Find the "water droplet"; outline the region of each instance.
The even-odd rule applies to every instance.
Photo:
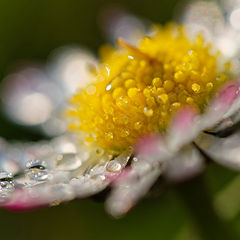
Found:
[[[1,172],[0,173],[0,203],[6,202],[8,198],[10,193],[14,191],[14,184],[12,180],[13,180],[13,177],[11,173],[8,173],[3,171]]]
[[[137,157],[133,157],[132,160],[133,162],[137,162],[138,160],[138,158]]]
[[[151,109],[149,109],[145,107],[144,109],[144,113],[147,117],[151,117],[153,114],[153,110]]]
[[[117,172],[121,170],[122,169],[122,165],[117,161],[115,160],[110,161],[107,165],[106,169],[108,170],[106,171],[113,172]]]
[[[99,181],[103,181],[107,178],[103,175],[101,174],[98,174],[91,176],[92,181],[93,180]]]
[[[111,132],[107,132],[106,131],[105,136],[106,141],[110,141],[113,140],[113,133]]]
[[[107,91],[111,90],[112,86],[110,83],[106,88]]]
[[[7,191],[7,192],[15,190],[14,189],[14,183],[11,181],[0,181],[0,192]]]
[[[29,180],[33,181],[35,181],[31,183],[33,184],[44,181],[48,179],[48,173],[46,169],[47,164],[46,163],[45,161],[37,160],[31,160],[27,162],[26,165],[27,170],[26,171],[26,175]]]
[[[96,149],[96,153],[98,156],[102,156],[104,154],[104,150],[102,148],[98,148]]]
[[[39,182],[46,181],[48,178],[48,172],[47,170],[43,170],[36,168],[33,168],[29,169],[26,173],[26,175],[30,180],[35,181],[38,183]]]
[[[10,173],[3,171],[1,171],[0,174],[0,181],[12,181],[13,179],[13,175]]]
[[[60,155],[58,156],[58,160],[57,164],[58,166],[58,170],[67,171],[71,171],[75,170],[81,166],[82,165],[82,161],[80,157],[79,156],[75,154],[69,153],[70,154],[66,154]]]
[[[138,130],[142,128],[143,124],[141,121],[139,121],[135,123],[134,126],[135,129]]]
[[[31,160],[26,163],[26,168],[31,169],[37,169],[42,170],[46,169],[47,164],[46,163],[45,161],[37,160]]]

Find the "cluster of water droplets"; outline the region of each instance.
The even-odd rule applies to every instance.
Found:
[[[11,173],[8,173],[4,171],[1,171],[0,174],[0,203],[4,203],[8,198],[8,195],[12,192],[14,191],[13,177]]]
[[[116,176],[120,174],[122,169],[127,165],[131,155],[131,150],[125,152],[118,156],[113,156],[108,154],[102,149],[98,148],[94,148],[90,151],[83,150],[76,146],[73,139],[68,136],[64,135],[47,142],[33,143],[21,143],[9,144],[3,141],[0,148],[1,152],[0,167],[0,204],[4,205],[11,203],[15,204],[19,202],[26,205],[30,201],[31,205],[46,204],[51,204],[55,205],[62,201],[66,201],[78,197],[86,197],[96,193],[104,189],[112,180]],[[23,191],[24,197],[18,197],[19,190]]]

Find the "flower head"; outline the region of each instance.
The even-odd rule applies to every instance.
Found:
[[[66,117],[69,121],[69,127],[74,134],[67,133],[50,141],[32,144],[9,144],[3,141],[0,146],[4,155],[5,160],[1,162],[1,168],[5,171],[0,173],[0,203],[7,208],[16,210],[45,205],[55,205],[62,201],[91,196],[101,191],[110,185],[113,189],[107,201],[107,209],[112,215],[117,216],[124,214],[147,192],[160,175],[171,181],[181,181],[198,173],[204,168],[204,157],[200,152],[205,151],[213,157],[224,148],[224,142],[216,138],[226,127],[226,122],[234,125],[239,108],[239,82],[234,81],[227,64],[223,64],[221,54],[200,35],[193,37],[188,36],[188,32],[181,26],[171,24],[164,27],[156,26],[148,37],[143,37],[138,44],[132,45],[119,38],[117,48],[106,46],[102,49],[102,63],[91,71],[93,78],[87,86],[80,89],[70,100],[70,106],[66,112]],[[237,161],[226,160],[226,154],[217,154],[218,161],[232,167],[238,166]],[[227,146],[232,147],[231,137]]]

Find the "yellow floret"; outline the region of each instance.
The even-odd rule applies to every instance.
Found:
[[[192,84],[192,89],[195,93],[199,93],[201,89],[201,86],[199,84],[195,83]]]
[[[218,70],[218,61],[219,53],[214,51],[210,45],[205,43],[202,37],[198,36],[194,39],[189,39],[181,26],[171,25],[164,27],[155,27],[154,34],[150,37],[146,37],[141,40],[138,46],[133,46],[120,39],[119,42],[120,48],[104,47],[101,52],[103,62],[99,67],[94,80],[88,87],[79,91],[71,100],[71,110],[68,111],[68,116],[70,120],[70,127],[74,132],[78,131],[80,136],[84,135],[88,144],[93,143],[110,152],[118,153],[129,146],[133,146],[139,137],[146,134],[160,132],[164,133],[170,121],[173,114],[183,105],[190,105],[194,106],[202,113],[208,101],[222,84],[227,81],[226,69]]]

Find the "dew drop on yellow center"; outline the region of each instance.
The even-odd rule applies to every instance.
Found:
[[[151,133],[164,132],[166,129],[174,112],[183,105],[194,105],[200,112],[204,111],[206,105],[217,89],[227,78],[225,73],[226,69],[219,72],[217,65],[217,61],[220,56],[218,52],[213,53],[212,47],[204,42],[203,38],[199,35],[190,40],[181,26],[171,25],[163,27],[155,27],[155,33],[150,37],[144,37],[136,47],[129,45],[124,40],[119,40],[119,48],[104,47],[101,52],[103,61],[95,75],[94,80],[91,84],[84,89],[79,90],[77,94],[70,100],[71,106],[67,113],[70,123],[70,128],[74,131],[85,136],[85,141],[95,143],[104,149],[115,152],[119,152],[134,144],[139,137]]]

